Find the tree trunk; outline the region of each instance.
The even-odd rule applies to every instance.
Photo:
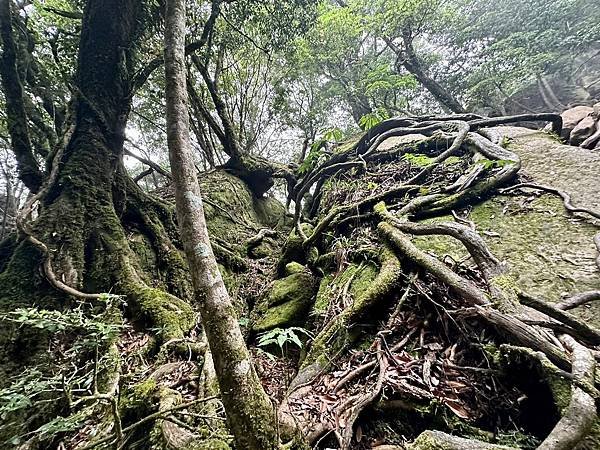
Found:
[[[352,116],[356,124],[360,126],[360,121],[362,117],[368,114],[372,113],[372,109],[366,96],[352,93],[347,93],[347,100],[349,105],[350,105]]]
[[[43,185],[45,194],[40,200],[39,215],[31,225],[31,232],[49,248],[49,260],[58,280],[69,287],[91,293],[110,292],[127,297],[128,314],[139,322],[162,330],[157,337],[164,340],[181,337],[195,325],[191,307],[181,299],[150,285],[150,278],[129,245],[124,224],[132,224],[149,238],[160,262],[162,283],[156,275],[151,279],[183,299],[191,289],[186,284],[185,264],[173,244],[175,237],[169,228],[170,214],[167,207],[147,197],[128,177],[121,162],[125,127],[131,103],[131,81],[139,28],[140,0],[88,0],[85,8],[79,50],[75,92],[67,125],[64,147],[56,180],[50,185]],[[39,274],[44,255],[27,240],[21,240],[14,250],[0,261],[0,309],[4,312],[20,307],[68,308],[72,299]],[[30,361],[47,355],[43,338],[23,356],[19,340],[10,338],[10,331],[0,331],[0,375],[23,369]]]
[[[414,50],[411,33],[405,30],[402,37],[403,39],[403,48],[401,49],[389,39],[386,39],[386,43],[398,57],[398,64],[402,65],[407,71],[414,75],[417,80],[423,85],[442,106],[445,109],[457,114],[466,113],[465,109],[456,98],[435,80],[428,75],[422,66]]]
[[[185,251],[191,270],[193,287],[213,358],[228,421],[238,449],[259,450],[277,448],[273,408],[255,372],[239,326],[235,312],[221,276],[210,242],[206,225],[202,200],[192,156],[189,132],[189,115],[187,109],[186,71],[184,58],[185,26],[185,0],[168,0],[165,30],[165,57],[168,146],[176,194],[177,213]]]
[[[10,4],[10,0],[0,0],[0,29],[3,51],[0,63],[0,72],[3,90],[5,98],[8,130],[11,138],[12,146],[17,161],[20,178],[32,192],[36,192],[40,187],[42,180],[42,175],[35,158],[28,129],[28,121],[24,101],[23,87],[17,69],[17,52],[12,31],[12,22]]]

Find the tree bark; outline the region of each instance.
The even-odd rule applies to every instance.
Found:
[[[19,176],[30,191],[37,192],[42,182],[42,175],[34,155],[28,128],[28,120],[25,108],[23,86],[17,70],[17,52],[12,30],[12,22],[10,4],[10,0],[0,0],[0,31],[3,50],[0,62],[0,73],[6,106],[7,123],[12,145],[17,161]]]
[[[186,69],[184,57],[185,27],[185,0],[168,0],[166,4],[165,49],[166,95],[169,152],[176,194],[176,206],[183,244],[190,267],[195,294],[213,358],[228,421],[236,443],[236,448],[252,450],[276,449],[276,435],[273,409],[269,399],[265,393],[255,372],[239,326],[235,312],[221,276],[210,242],[206,225],[202,200],[194,166],[189,133],[189,115],[187,109]]]

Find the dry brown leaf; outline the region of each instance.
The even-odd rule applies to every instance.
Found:
[[[469,419],[470,417],[469,413],[464,407],[464,406],[457,402],[451,400],[445,399],[444,398],[444,402],[449,409],[460,418],[463,419]]]

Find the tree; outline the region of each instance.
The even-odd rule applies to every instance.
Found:
[[[197,179],[190,140],[185,59],[185,35],[186,17],[184,0],[168,0],[166,10],[165,41],[166,103],[169,152],[174,181],[179,226],[192,277],[197,307],[200,311],[215,367],[229,424],[234,436],[237,447],[252,450],[272,449],[277,447],[277,439],[274,422],[274,412],[270,401],[266,395],[255,372],[232,305],[212,250],[205,219],[201,193]]]
[[[542,100],[540,109],[562,109],[561,101],[557,99],[553,89],[569,87],[573,89],[583,89],[581,81],[582,70],[595,56],[599,37],[597,23],[594,19],[593,4],[587,0],[558,2],[539,1],[529,2],[500,2],[491,6],[482,2],[456,2],[447,30],[442,31],[443,39],[452,53],[458,57],[459,51],[468,56],[467,64],[463,66],[462,84],[460,88],[472,101],[485,105],[485,99],[492,91],[498,99],[495,104],[487,105],[496,108],[503,103],[514,110],[523,111],[524,107],[511,100],[512,96],[532,86],[536,87],[536,93]],[[545,80],[557,77],[560,81],[554,88]]]
[[[244,0],[184,1],[148,1],[50,0],[32,3],[12,0],[2,16],[2,99],[10,116],[0,114],[0,139],[11,146],[0,188],[8,230],[17,195],[11,167],[21,176],[33,165],[41,176],[16,215],[15,228],[0,244],[0,446],[36,449],[147,448],[360,448],[393,445],[419,450],[432,448],[598,448],[594,349],[600,344],[600,333],[592,321],[598,293],[598,159],[592,152],[558,143],[563,118],[553,113],[484,118],[475,114],[431,115],[441,107],[415,76],[397,65],[392,45],[404,46],[402,30],[410,28],[415,55],[425,74],[469,107],[477,102],[473,83],[490,81],[482,68],[496,52],[484,33],[457,25],[484,12],[461,1],[442,3],[361,1],[322,3],[316,22],[312,3]],[[302,159],[258,144],[279,122],[286,124],[278,139],[303,137]],[[540,53],[516,42],[511,24],[497,27],[495,42],[528,57],[514,66],[525,73]],[[554,134],[511,126],[522,122],[549,123]],[[278,177],[288,182],[288,197],[268,191]],[[594,35],[594,25],[578,21],[586,35]],[[490,17],[506,17],[500,4]],[[357,102],[371,111],[358,117]],[[166,144],[170,147],[171,165],[166,163]]]
[[[415,86],[412,76],[401,76],[395,73],[385,46],[364,24],[364,17],[357,10],[347,6],[338,7],[325,3],[320,6],[319,15],[314,25],[302,39],[296,40],[293,51],[289,52],[286,59],[287,73],[281,86],[285,91],[298,98],[303,91],[308,99],[303,102],[327,108],[334,104],[343,104],[356,125],[360,125],[362,117],[375,114],[386,117],[402,111],[406,108],[405,95]],[[315,97],[316,90],[324,100],[311,100],[310,97]],[[293,111],[295,107],[291,101],[288,107]]]
[[[102,308],[101,292],[113,292],[127,297],[129,314],[161,329],[159,341],[180,337],[195,325],[192,311],[186,301],[189,290],[188,280],[176,275],[186,267],[175,247],[177,239],[170,208],[163,202],[149,198],[128,177],[122,163],[124,135],[133,95],[133,78],[139,49],[150,12],[137,0],[106,2],[91,0],[85,3],[72,95],[61,136],[51,154],[40,184],[28,184],[36,192],[20,215],[20,237],[12,236],[3,242],[3,269],[0,275],[2,311],[35,305],[48,309],[68,310],[73,304],[89,301],[97,302],[94,307]],[[158,247],[165,274],[171,279],[159,288],[152,286],[143,265],[131,249],[124,227],[133,224],[140,227]],[[22,357],[18,330],[6,328],[3,332],[2,368],[8,374]],[[53,373],[56,355],[47,355],[42,343],[50,338],[48,334],[38,333],[39,347],[31,347],[26,356],[29,361],[44,360],[46,373]],[[23,142],[27,142],[27,117],[22,117],[23,107],[8,111],[9,119],[20,127],[11,143],[17,155]],[[4,20],[11,2],[3,2],[4,62],[11,58],[10,27]],[[6,92],[20,92],[17,86],[25,81],[13,72],[2,72]],[[29,179],[28,175],[34,169],[42,173],[36,159],[29,158],[26,166],[19,162],[20,179]],[[15,425],[27,427],[39,420],[43,412],[32,412],[31,417]],[[109,364],[105,370],[105,380],[111,379],[118,366]],[[114,342],[103,342],[100,349],[101,355],[114,346]],[[32,224],[29,215],[37,203],[37,212]],[[85,352],[78,357],[89,358]],[[44,276],[39,276],[41,266]]]

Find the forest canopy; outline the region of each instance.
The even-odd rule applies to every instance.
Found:
[[[310,449],[600,449],[599,384],[595,368],[600,352],[600,13],[595,1],[587,0],[0,0],[0,449]]]

